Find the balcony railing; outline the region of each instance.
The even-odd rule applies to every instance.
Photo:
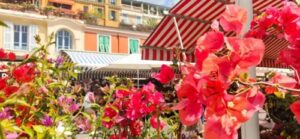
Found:
[[[140,12],[142,12],[142,7],[130,6],[131,5],[122,4],[122,9],[133,11]]]

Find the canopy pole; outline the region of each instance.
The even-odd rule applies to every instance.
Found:
[[[242,139],[258,139],[260,138],[259,127],[259,121],[258,112],[256,112],[251,118],[251,119],[246,122],[246,123],[242,125],[241,130],[242,135]],[[250,28],[250,24],[253,18],[253,4],[252,0],[236,0],[236,4],[239,5],[239,6],[247,9],[247,21],[245,26],[244,24],[242,35],[244,35]],[[256,76],[256,67],[251,67],[248,72],[251,77],[255,78]]]
[[[173,19],[175,27],[177,34],[180,44],[181,51],[182,50],[184,50],[184,48],[183,44],[182,39],[179,28],[178,27],[177,20],[176,22],[176,17],[173,17]],[[185,51],[182,51],[183,57],[183,61],[185,62],[187,58],[186,55]]]
[[[137,81],[138,89],[140,87],[139,74],[139,69],[137,69]]]

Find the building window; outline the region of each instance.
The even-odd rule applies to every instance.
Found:
[[[113,5],[117,4],[116,3],[116,1],[114,0],[110,0],[110,4]]]
[[[128,15],[126,14],[122,14],[122,22],[126,24],[128,24],[129,20],[128,19]]]
[[[139,24],[137,25],[142,24],[142,20],[140,16],[137,16],[136,19],[136,24]]]
[[[72,38],[71,33],[65,30],[61,30],[57,32],[56,37],[56,46],[58,50],[64,49],[65,50],[72,49]]]
[[[108,53],[109,53],[110,43],[110,37],[108,36],[103,35],[99,35],[98,38],[98,48],[99,52]]]
[[[29,32],[29,27],[24,25],[14,25],[14,37],[13,35],[14,41],[14,49],[17,50],[28,50],[28,44],[29,40],[28,42]]]
[[[103,0],[98,0],[99,3],[103,3]]]
[[[110,20],[111,20],[115,21],[116,19],[116,11],[110,11]]]
[[[83,9],[83,10],[85,13],[88,12],[88,6],[84,6]]]
[[[139,46],[139,40],[137,39],[129,39],[129,50],[130,54],[140,53],[139,52],[138,50]]]

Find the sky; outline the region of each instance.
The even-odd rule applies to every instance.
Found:
[[[139,0],[142,1],[147,2],[159,5],[162,5],[168,7],[172,7],[176,2],[177,1],[179,0]]]

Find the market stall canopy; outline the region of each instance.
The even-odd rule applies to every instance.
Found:
[[[107,66],[111,63],[127,56],[128,55],[120,54],[109,54],[94,52],[73,51],[69,51],[65,50],[60,52],[62,56],[70,62],[75,63],[77,67],[79,67],[84,71],[89,71]]]
[[[210,23],[214,20],[218,18],[225,9],[225,4],[234,4],[236,0],[180,0],[174,7],[170,9],[169,13],[164,17],[156,28],[141,47],[142,49],[142,58],[146,60],[173,60],[175,52],[174,48],[178,48],[182,45],[187,56],[187,60],[194,62],[195,60],[194,53],[194,48],[196,44],[198,38],[210,30]],[[266,50],[264,60],[260,66],[265,67],[272,67],[285,68],[285,66],[279,65],[274,62],[278,56],[278,52],[286,47],[288,43],[284,40],[271,36],[272,37],[265,38],[264,41],[266,45]],[[282,0],[253,0],[253,7],[254,15],[257,15],[264,11],[268,7],[282,7],[283,5]],[[235,34],[231,32],[226,32],[225,36],[231,36]],[[274,30],[269,30],[270,34],[276,35]],[[182,54],[180,57],[182,58]]]
[[[173,63],[170,61],[162,61],[146,60],[142,60],[141,55],[142,54],[132,54],[113,62],[107,66],[99,69],[99,70],[108,69],[135,69],[133,70],[139,69],[146,70],[150,70],[154,68],[160,68],[162,64],[170,65]]]

